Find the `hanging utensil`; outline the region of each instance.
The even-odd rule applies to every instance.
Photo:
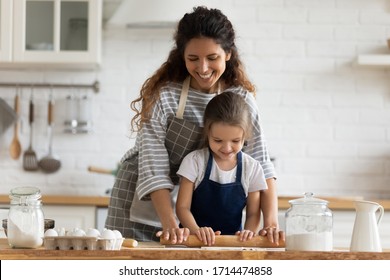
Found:
[[[14,134],[10,147],[10,154],[11,158],[15,160],[19,158],[22,150],[21,145],[18,134],[19,130],[19,117],[20,113],[19,94],[19,88],[17,88],[15,98],[15,103],[14,108],[16,115],[16,120],[14,126]]]
[[[48,104],[48,132],[49,138],[48,155],[44,157],[40,160],[38,164],[41,169],[45,172],[48,173],[52,173],[58,171],[58,170],[61,166],[61,162],[57,157],[53,155],[52,150],[52,141],[53,135],[52,134],[53,119],[54,101],[51,93],[50,96]]]
[[[36,154],[32,147],[33,130],[34,114],[33,93],[33,88],[32,90],[29,105],[29,114],[30,134],[30,141],[28,149],[24,152],[23,159],[23,166],[24,170],[29,171],[34,171],[38,169],[38,163]]]

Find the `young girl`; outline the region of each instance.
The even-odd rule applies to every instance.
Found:
[[[191,234],[195,234],[206,245],[212,245],[215,240],[215,235],[224,234],[240,234],[240,240],[251,239],[258,231],[260,224],[260,191],[267,189],[264,173],[260,163],[241,151],[247,138],[251,138],[251,122],[250,111],[244,98],[239,94],[227,91],[213,98],[206,107],[204,117],[204,134],[205,148],[191,152],[183,160],[177,174],[181,176],[180,187],[176,207],[177,215],[183,227],[189,229]],[[246,217],[244,227],[242,229],[242,212],[246,206]]]

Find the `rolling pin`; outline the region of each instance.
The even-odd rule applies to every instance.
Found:
[[[249,247],[272,248],[284,248],[286,243],[282,240],[279,240],[279,244],[271,243],[266,237],[262,236],[256,236],[249,240],[245,241],[240,241],[239,236],[233,235],[216,235],[215,238],[215,242],[213,247]],[[188,247],[201,247],[206,245],[197,238],[196,235],[190,235],[184,243],[178,244],[171,244],[170,240],[166,240],[160,237],[160,244],[165,245],[184,245]]]
[[[138,246],[138,241],[133,239],[125,239],[122,244],[123,247],[126,247],[133,248]]]

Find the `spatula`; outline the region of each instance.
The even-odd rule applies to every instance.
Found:
[[[34,114],[33,93],[31,93],[30,101],[29,106],[29,114],[30,134],[30,141],[28,149],[24,152],[23,157],[23,166],[24,170],[29,171],[34,171],[38,169],[38,163],[36,154],[32,147],[33,129]]]
[[[48,128],[49,138],[48,155],[47,155],[41,159],[38,163],[39,166],[42,170],[43,171],[47,173],[52,173],[58,171],[58,170],[61,166],[61,162],[58,158],[53,155],[52,150],[52,139],[53,137],[52,132],[53,118],[54,102],[52,96],[53,95],[50,95],[50,99],[48,105]]]

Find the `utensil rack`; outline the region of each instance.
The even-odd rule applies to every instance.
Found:
[[[0,83],[0,87],[14,87],[12,88],[18,87],[39,88],[78,88],[87,89],[89,88],[93,90],[95,94],[99,93],[100,89],[100,85],[99,81],[96,81],[92,84],[68,84],[38,83]]]

